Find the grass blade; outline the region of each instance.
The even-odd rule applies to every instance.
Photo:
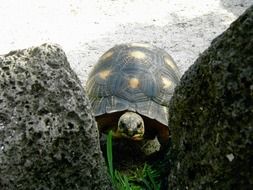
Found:
[[[158,190],[159,189],[159,185],[155,182],[154,175],[154,173],[152,176],[152,171],[148,170],[147,173],[149,180],[152,184],[153,188],[153,189],[157,190],[156,189]]]
[[[109,168],[109,172],[113,181],[114,181],[114,177],[113,162],[112,147],[112,131],[110,131],[107,136],[107,144],[106,142],[107,146],[107,159]]]

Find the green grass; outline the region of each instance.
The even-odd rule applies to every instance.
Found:
[[[146,163],[139,167],[129,171],[126,174],[115,169],[114,169],[113,164],[113,160],[112,139],[112,134],[111,130],[108,134],[107,139],[107,159],[109,171],[110,177],[111,175],[112,182],[114,186],[117,190],[141,190],[145,189],[150,190],[158,190],[160,189],[160,185],[158,181],[159,176],[158,172],[157,172],[151,168],[151,166]]]

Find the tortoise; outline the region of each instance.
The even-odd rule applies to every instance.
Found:
[[[179,69],[170,55],[163,50],[147,43],[128,43],[126,44],[120,44],[115,46],[102,55],[90,73],[86,84],[88,97],[91,103],[95,116],[96,121],[100,132],[107,133],[110,129],[114,138],[124,138],[136,141],[140,141],[144,139],[152,139],[157,138],[161,146],[167,143],[169,139],[168,117],[169,111],[169,102],[172,96],[175,86],[179,83],[180,77]]]

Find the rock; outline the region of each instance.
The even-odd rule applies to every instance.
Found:
[[[229,29],[215,39],[210,46],[196,61],[183,76],[180,84],[176,89],[170,105],[170,120],[169,124],[172,136],[172,146],[168,155],[170,158],[170,166],[169,185],[170,189],[230,189],[252,189],[253,185],[253,100],[253,5],[248,10],[233,23],[231,25]]]
[[[0,184],[1,190],[18,189],[105,189],[111,189],[111,185],[99,146],[98,133],[95,121],[91,113],[91,108],[85,93],[76,75],[72,70],[63,51],[57,45],[44,44],[38,47],[15,51],[0,57]]]

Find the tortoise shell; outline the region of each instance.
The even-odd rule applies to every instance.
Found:
[[[123,44],[115,46],[102,55],[98,62],[94,67],[89,76],[86,84],[88,96],[92,105],[94,113],[100,129],[113,127],[113,125],[117,125],[118,118],[126,111],[131,111],[136,112],[143,117],[145,126],[145,128],[161,128],[166,129],[168,125],[168,112],[169,102],[172,96],[175,86],[179,83],[180,75],[178,68],[170,55],[160,48],[148,44],[140,43],[134,43],[130,44]]]

